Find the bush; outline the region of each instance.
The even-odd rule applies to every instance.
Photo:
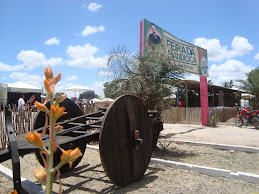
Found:
[[[217,125],[217,120],[215,116],[210,116],[209,121],[210,126],[212,127],[216,127]]]

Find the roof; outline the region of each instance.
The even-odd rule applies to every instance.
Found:
[[[79,85],[74,85],[70,87],[65,89],[64,91],[70,91],[79,92],[90,91],[91,89],[90,88]]]
[[[179,83],[185,87],[186,87],[186,83],[187,85],[188,90],[200,90],[200,81],[192,80],[180,80]],[[214,91],[215,92],[216,92],[220,90],[230,91],[234,92],[238,92],[247,93],[239,90],[238,90],[230,88],[222,87],[224,86],[219,86],[211,84],[208,84],[208,91],[211,91],[213,87]]]
[[[8,85],[8,92],[31,92],[40,93],[42,92],[42,88],[36,87],[32,85],[22,82],[17,82],[9,84]]]

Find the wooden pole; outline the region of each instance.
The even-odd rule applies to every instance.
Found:
[[[215,107],[215,96],[214,87],[212,87],[212,95],[213,93],[212,100],[212,107]]]
[[[188,107],[188,84],[186,82],[185,86],[186,90],[186,107]]]
[[[205,76],[200,75],[200,85],[201,101],[201,111],[202,121],[202,125],[208,126],[209,124],[209,115],[208,98],[208,92],[207,77]]]

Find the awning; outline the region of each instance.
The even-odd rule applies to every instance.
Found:
[[[17,92],[26,93],[30,92],[35,93],[42,93],[43,91],[43,89],[41,88],[36,87],[29,84],[27,84],[23,82],[14,82],[16,83],[8,84],[8,92]]]

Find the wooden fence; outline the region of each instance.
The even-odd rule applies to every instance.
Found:
[[[194,124],[201,124],[201,107],[189,108],[185,108],[171,107],[171,108],[163,110],[162,113],[163,116],[162,121],[165,123]],[[36,110],[32,108],[28,108],[27,111],[18,111],[15,107],[12,111],[12,121],[14,130],[16,135],[23,134],[21,133],[26,133],[33,130],[34,122],[37,115]],[[224,122],[233,117],[238,113],[235,107],[227,108],[209,108],[210,115],[215,117],[218,122]],[[4,110],[0,110],[0,150],[6,147],[7,141],[7,136],[5,126],[5,119],[4,114],[5,116]],[[88,114],[96,111],[96,107],[92,106],[87,107],[80,107],[84,114]]]
[[[11,109],[11,116],[13,129],[16,135],[23,134],[21,133],[26,133],[33,130],[34,122],[36,115],[37,117],[37,112],[35,108],[31,107],[29,107],[25,110],[27,111],[21,110],[18,111],[17,108],[15,108]],[[7,137],[5,119],[5,110],[0,110],[0,150],[6,147],[7,141]]]
[[[163,119],[161,120],[165,123],[170,123],[189,124],[200,124],[202,123],[201,114],[201,108],[199,107],[181,108],[175,107],[171,107],[168,109],[166,109],[162,111]],[[237,111],[236,107],[228,107],[220,108],[212,107],[214,108],[209,108],[209,111],[210,117],[213,116],[216,118],[217,122],[225,122],[230,119],[236,116],[237,112]]]
[[[27,107],[26,111],[22,110],[17,110],[16,106],[12,106],[15,108],[11,109],[9,106],[9,108],[11,111],[12,124],[14,131],[16,135],[29,132],[33,130],[34,124],[35,119],[37,115],[37,111],[35,108],[31,107]],[[0,150],[6,147],[8,139],[6,131],[5,116],[5,110],[1,110],[1,106],[0,109]],[[84,114],[88,114],[96,111],[98,107],[92,106],[87,106],[83,107],[80,107],[80,108]]]

